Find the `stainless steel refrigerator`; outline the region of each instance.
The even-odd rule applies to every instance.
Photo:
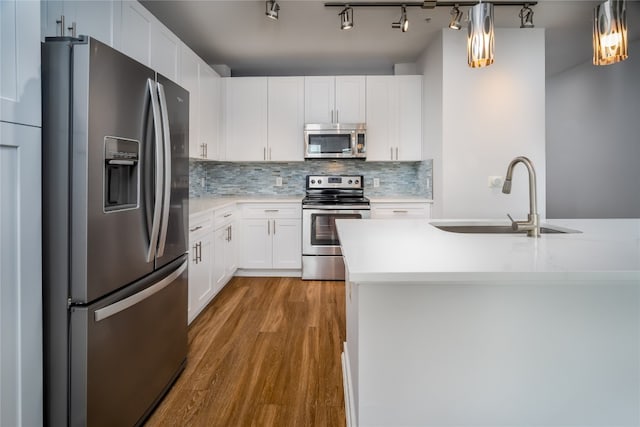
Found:
[[[188,125],[189,93],[155,71],[94,39],[82,36],[78,38],[48,38],[42,46],[43,110],[43,279],[45,350],[45,420],[48,425],[130,426],[142,423],[179,375],[186,363],[187,329]]]

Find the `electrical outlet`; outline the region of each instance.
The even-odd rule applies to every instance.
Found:
[[[276,177],[276,181],[275,186],[280,187],[284,184],[283,183],[282,177],[278,177],[280,176]]]
[[[203,176],[201,179],[201,187],[204,188],[205,188],[205,179]]]
[[[502,188],[504,181],[504,177],[500,176],[489,176],[488,179],[488,187],[491,188]]]
[[[373,186],[374,188],[378,188],[380,186],[380,182],[379,178],[373,178]]]

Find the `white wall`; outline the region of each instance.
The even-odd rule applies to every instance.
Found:
[[[434,217],[453,218],[506,218],[507,212],[517,219],[523,219],[529,211],[527,173],[522,165],[517,166],[514,174],[512,194],[504,196],[498,188],[488,188],[488,177],[495,175],[504,176],[509,161],[516,156],[523,155],[529,157],[536,167],[538,182],[538,212],[545,217],[545,66],[544,29],[496,29],[495,62],[490,67],[479,69],[469,68],[466,61],[466,32],[443,29],[442,44],[432,42],[417,63],[425,78],[425,152],[434,157]],[[441,122],[436,112],[439,100],[441,92]],[[440,64],[438,53],[442,51]]]
[[[640,58],[636,57],[640,50],[640,40],[629,44],[630,57],[621,63],[600,67],[593,66],[590,61],[549,78],[547,84],[547,166],[548,184],[547,188],[548,216],[552,218],[601,218],[640,217],[640,78]]]

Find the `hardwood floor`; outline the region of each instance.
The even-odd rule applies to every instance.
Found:
[[[190,326],[187,366],[171,390],[148,420],[145,426],[345,426],[345,415],[340,354],[345,337],[345,304],[344,282],[304,281],[297,278],[240,278],[236,277],[219,293],[213,301]]]

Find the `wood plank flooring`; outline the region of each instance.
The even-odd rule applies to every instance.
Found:
[[[345,319],[344,282],[314,281],[303,281],[297,278],[256,278],[236,277],[219,293],[213,301],[190,326],[187,366],[173,387],[146,423],[147,426],[345,426],[345,415],[340,354],[345,337]]]

